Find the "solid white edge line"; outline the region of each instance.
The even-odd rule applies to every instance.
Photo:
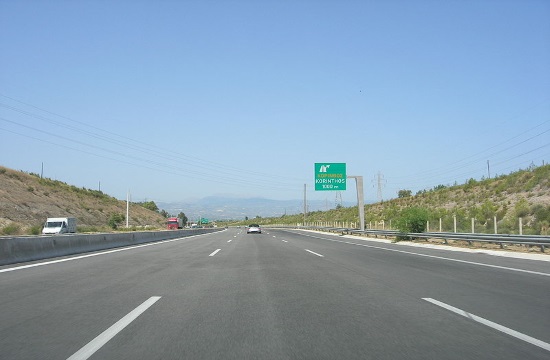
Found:
[[[222,250],[220,249],[218,249],[216,250],[209,255],[211,257],[215,255],[220,251]]]
[[[162,297],[159,296],[153,296],[140,305],[117,322],[95,338],[82,348],[67,359],[68,360],[86,360],[115,336]]]
[[[307,249],[305,249],[306,251],[320,257],[324,257],[324,255],[322,255]]]
[[[444,257],[440,256],[417,253],[409,251],[393,249],[385,248],[383,247],[356,243],[352,242],[329,239],[321,237],[304,234],[301,235],[315,238],[327,241],[335,242],[353,245],[365,247],[394,252],[425,257],[457,262],[462,263],[468,264],[488,267],[507,270],[526,273],[545,276],[550,276],[550,273],[546,273],[534,271],[527,270],[494,265],[475,262]]]
[[[499,331],[511,336],[539,347],[545,350],[550,351],[550,344],[529,336],[514,330],[493,322],[447,304],[431,298],[422,298],[426,301],[450,311],[475,321]]]
[[[71,261],[85,258],[103,255],[124,251],[150,246],[154,246],[166,243],[183,240],[205,235],[206,234],[199,234],[186,237],[153,242],[144,244],[121,248],[112,249],[112,250],[103,251],[91,254],[81,255],[68,258],[61,259],[49,261],[14,267],[12,268],[0,269],[0,273],[8,272],[30,268],[47,265],[69,261]]]

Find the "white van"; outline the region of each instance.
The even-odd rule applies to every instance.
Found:
[[[72,233],[76,233],[76,218],[72,217],[65,217],[61,218],[48,218],[46,222],[43,227],[42,234],[55,234]]]

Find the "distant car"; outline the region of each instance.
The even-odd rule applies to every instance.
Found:
[[[256,224],[252,224],[247,227],[247,234],[254,233],[262,234],[261,233],[261,229],[260,225]]]

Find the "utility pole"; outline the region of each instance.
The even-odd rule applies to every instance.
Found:
[[[130,195],[129,190],[128,188],[127,194],[127,198],[126,215],[126,228],[130,227],[129,226],[129,203]]]
[[[489,180],[491,178],[490,171],[490,164],[489,160],[487,160],[487,164],[488,176]]]
[[[382,188],[385,184],[386,180],[384,178],[382,173],[380,172],[378,172],[378,173],[373,180],[374,181],[376,182],[377,192],[377,196],[378,202],[382,202],[383,201],[382,192]]]
[[[356,181],[357,198],[359,214],[360,226],[360,230],[363,231],[365,230],[365,226],[364,205],[364,199],[363,180],[363,176],[347,176],[347,178],[354,178]]]

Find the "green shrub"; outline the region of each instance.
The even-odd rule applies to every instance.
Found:
[[[125,220],[125,216],[123,214],[117,213],[112,213],[108,221],[108,225],[113,229],[117,229],[120,224]]]
[[[37,235],[41,234],[42,226],[40,225],[34,225],[29,229],[29,233],[32,235]]]
[[[2,228],[1,234],[6,235],[16,235],[20,233],[20,229],[21,230],[19,225],[12,223],[7,225]]]
[[[529,215],[529,205],[528,201],[524,198],[521,198],[515,205],[514,209],[515,217],[524,217],[528,215]]]
[[[429,213],[427,209],[419,207],[411,207],[402,211],[399,216],[397,220],[396,225],[399,231],[405,233],[421,233],[425,231],[426,227],[426,223],[429,218]]]
[[[531,207],[531,213],[536,217],[534,218],[538,221],[549,221],[550,223],[550,206],[545,207],[544,205],[540,204],[536,204]]]

